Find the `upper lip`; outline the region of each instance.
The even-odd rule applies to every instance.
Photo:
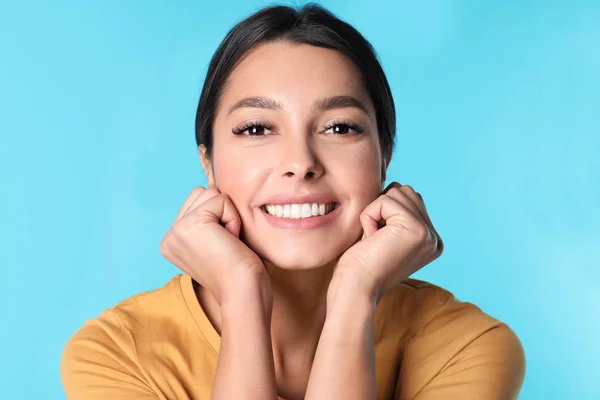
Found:
[[[269,196],[263,204],[268,205],[302,204],[308,203],[327,204],[337,202],[337,199],[332,195],[328,193],[317,193],[303,194],[285,193]]]

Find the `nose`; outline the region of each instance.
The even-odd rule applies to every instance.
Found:
[[[280,171],[281,176],[288,177],[295,177],[299,179],[315,179],[319,177],[323,174],[323,166],[319,159],[312,142],[312,138],[306,137],[294,138],[290,136],[285,142],[281,160]]]

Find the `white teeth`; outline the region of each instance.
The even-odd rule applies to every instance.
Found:
[[[295,219],[297,219],[301,218],[301,205],[297,204],[292,204],[291,207],[291,217]]]
[[[264,206],[268,214],[281,218],[297,219],[301,219],[324,215],[327,214],[335,209],[335,203],[325,204],[311,203],[307,203],[303,204],[270,205]]]
[[[320,204],[322,205],[319,205],[318,212],[319,210],[319,215],[325,215],[326,207],[324,204]]]
[[[311,205],[309,204],[303,204],[301,208],[301,217],[303,218],[307,218],[311,216],[312,216]]]

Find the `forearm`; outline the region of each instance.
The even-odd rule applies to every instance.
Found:
[[[265,295],[258,289],[253,286],[241,289],[225,303],[221,307],[222,324],[221,341],[217,368],[213,386],[212,399],[239,399],[243,400],[258,399],[277,399],[277,391],[270,330],[271,309],[269,305],[269,301],[265,301]]]
[[[306,395],[307,400],[327,399],[332,400],[342,399],[347,400],[366,400],[375,399],[376,392],[375,379],[374,327],[375,306],[376,302],[372,296],[364,292],[349,279],[332,283],[328,300],[326,321],[320,338],[312,368]]]

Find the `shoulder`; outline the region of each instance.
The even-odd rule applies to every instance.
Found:
[[[67,344],[87,338],[94,338],[105,337],[121,344],[125,344],[130,333],[140,331],[140,327],[147,326],[163,318],[168,318],[169,310],[181,308],[182,299],[180,298],[179,282],[181,275],[175,275],[164,287],[134,295],[105,310],[96,317],[86,320],[83,324],[72,336]]]
[[[487,390],[497,386],[497,392],[517,390],[523,380],[525,368],[525,356],[521,342],[513,330],[504,322],[488,314],[474,304],[461,301],[450,291],[430,283],[414,279],[408,279],[390,292],[381,314],[389,314],[395,310],[396,325],[405,327],[402,360],[402,366],[399,382],[405,392],[415,395],[426,386],[430,390],[436,383],[450,382],[452,376],[465,381],[487,381]],[[481,374],[494,375],[484,379]]]
[[[155,393],[171,393],[173,398],[181,398],[186,389],[186,385],[194,379],[198,381],[212,375],[216,361],[216,353],[198,325],[193,313],[199,314],[200,306],[196,304],[197,310],[193,309],[195,297],[191,281],[188,275],[176,275],[163,287],[133,296],[107,309],[96,317],[88,320],[70,337],[65,346],[61,358],[60,371],[64,389],[69,398],[103,399],[108,398],[156,398]],[[201,376],[192,376],[194,372],[201,372]]]
[[[411,279],[404,284],[405,298],[416,322],[414,326],[410,340],[410,347],[416,350],[428,351],[436,345],[440,346],[435,352],[440,358],[451,357],[472,343],[484,337],[486,341],[493,340],[499,344],[503,343],[515,345],[520,344],[516,335],[506,323],[485,312],[478,306],[470,302],[459,300],[452,292],[427,282]]]
[[[387,336],[394,336],[403,341],[404,352],[403,356],[404,362],[427,359],[430,364],[438,363],[441,367],[465,348],[475,343],[512,349],[511,354],[519,358],[523,352],[520,340],[508,324],[485,312],[475,304],[460,300],[450,291],[428,282],[414,279],[408,279],[390,291],[382,300],[377,312]],[[489,351],[490,347],[479,346],[479,350],[483,352]]]
[[[188,305],[182,287],[184,275],[177,274],[163,286],[157,289],[140,293],[126,299],[110,308],[107,312],[112,314],[118,319],[124,330],[133,333],[138,337],[162,333],[161,327],[174,327],[192,321],[189,311]],[[97,319],[103,319],[101,314]]]
[[[168,331],[167,327],[173,328],[194,320],[189,314],[188,306],[181,287],[183,275],[179,274],[170,279],[165,285],[157,289],[137,294],[128,298],[105,310],[99,315],[86,321],[72,336],[67,344],[83,340],[87,338],[94,338],[98,339],[102,337],[113,342],[113,344],[124,347],[135,338],[139,339],[144,337],[161,335]]]
[[[99,315],[86,321],[68,340],[63,350],[61,358],[61,374],[64,384],[74,385],[76,376],[88,376],[90,380],[110,372],[119,375],[115,380],[122,378],[137,382],[144,380],[143,365],[144,358],[161,351],[162,347],[174,337],[182,337],[181,332],[194,332],[186,327],[193,323],[193,317],[186,315],[188,311],[180,286],[181,275],[177,275],[162,287],[154,290],[137,294],[105,310]]]
[[[406,279],[401,284],[394,288],[383,297],[376,311],[387,318],[389,324],[393,320],[406,329],[411,338],[417,337],[442,330],[446,332],[459,328],[458,333],[464,334],[467,330],[475,334],[481,330],[502,324],[502,322],[484,312],[477,306],[469,302],[460,301],[453,293],[439,286],[425,281],[414,279]]]

